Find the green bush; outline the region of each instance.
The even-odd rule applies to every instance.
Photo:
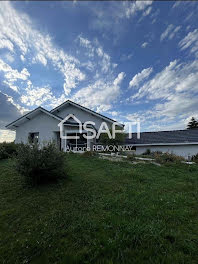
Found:
[[[151,150],[149,149],[148,149],[141,155],[150,155],[151,154]]]
[[[127,160],[132,161],[136,160],[135,157],[135,155],[133,154],[128,154],[127,156]]]
[[[66,176],[65,169],[65,161],[66,155],[62,152],[58,150],[54,143],[50,143],[41,148],[40,148],[38,144],[29,145],[27,144],[21,144],[17,149],[16,164],[16,168],[19,173],[25,177],[27,181],[35,185],[42,183],[46,183],[50,181],[55,181],[62,177]]]
[[[4,143],[0,143],[0,160],[9,158],[15,155],[17,151],[17,145],[13,142],[9,143],[3,142]]]
[[[162,164],[171,163],[178,163],[185,160],[183,157],[175,155],[176,154],[168,153],[156,153],[158,152],[154,153],[154,157],[156,161],[157,162]]]
[[[193,156],[192,156],[191,160],[194,162],[198,163],[198,154],[197,154]]]
[[[124,143],[126,135],[123,130],[123,132],[115,133],[115,138],[112,138],[110,139],[107,133],[103,133],[100,135],[99,142],[103,144],[104,145],[113,145],[117,146],[118,145],[122,145]],[[112,129],[110,129],[110,134],[113,135],[112,133]],[[118,128],[119,127],[115,128],[118,129]]]

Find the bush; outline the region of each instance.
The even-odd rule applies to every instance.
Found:
[[[103,133],[100,135],[99,142],[103,144],[104,145],[113,145],[117,146],[118,145],[122,145],[124,143],[126,135],[123,130],[123,132],[115,133],[115,138],[112,138],[110,139],[107,133]],[[110,134],[113,135],[112,133],[112,129],[110,129]],[[118,129],[117,127],[116,129]]]
[[[16,165],[16,169],[21,175],[25,176],[26,180],[34,185],[51,181],[55,181],[62,177],[66,176],[65,169],[65,155],[63,152],[59,151],[57,147],[53,143],[49,143],[41,149],[38,144],[29,145],[27,144],[22,144],[17,148]]]
[[[192,156],[191,160],[194,162],[198,163],[198,154],[197,154],[193,156]]]
[[[151,154],[151,150],[149,149],[148,149],[141,155],[150,155]]]
[[[0,143],[0,160],[9,158],[15,155],[17,151],[17,145],[13,142],[9,143],[3,142],[4,143]]]
[[[185,160],[183,157],[175,155],[176,154],[164,153],[154,153],[154,157],[156,160],[156,162],[164,164],[169,163],[178,163]]]
[[[135,157],[135,155],[133,154],[128,154],[127,156],[127,160],[132,161],[136,160]]]

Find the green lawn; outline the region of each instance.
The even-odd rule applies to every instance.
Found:
[[[175,165],[159,167],[151,164],[140,164],[134,165],[124,162],[116,163],[96,158],[91,158],[70,154],[68,158],[68,178],[55,184],[31,188],[25,185],[22,178],[15,172],[12,161],[0,161],[0,263],[107,263],[150,263],[154,264],[165,263],[198,263],[198,165]]]

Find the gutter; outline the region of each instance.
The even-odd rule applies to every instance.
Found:
[[[198,142],[185,142],[181,143],[159,143],[143,144],[126,144],[126,146],[132,146],[130,145],[139,147],[144,146],[142,147],[147,146],[175,146],[190,145],[198,145]]]

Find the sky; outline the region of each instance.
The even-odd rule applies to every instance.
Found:
[[[120,122],[134,121],[139,117],[141,124],[141,131],[152,131],[185,129],[191,116],[198,117],[198,2],[150,1],[119,2],[63,1],[59,2],[47,1],[39,2],[19,1],[13,2],[1,1],[0,6],[0,141],[9,141],[14,139],[14,133],[5,129],[5,125],[37,107],[41,106],[50,110],[68,99],[116,120]]]

